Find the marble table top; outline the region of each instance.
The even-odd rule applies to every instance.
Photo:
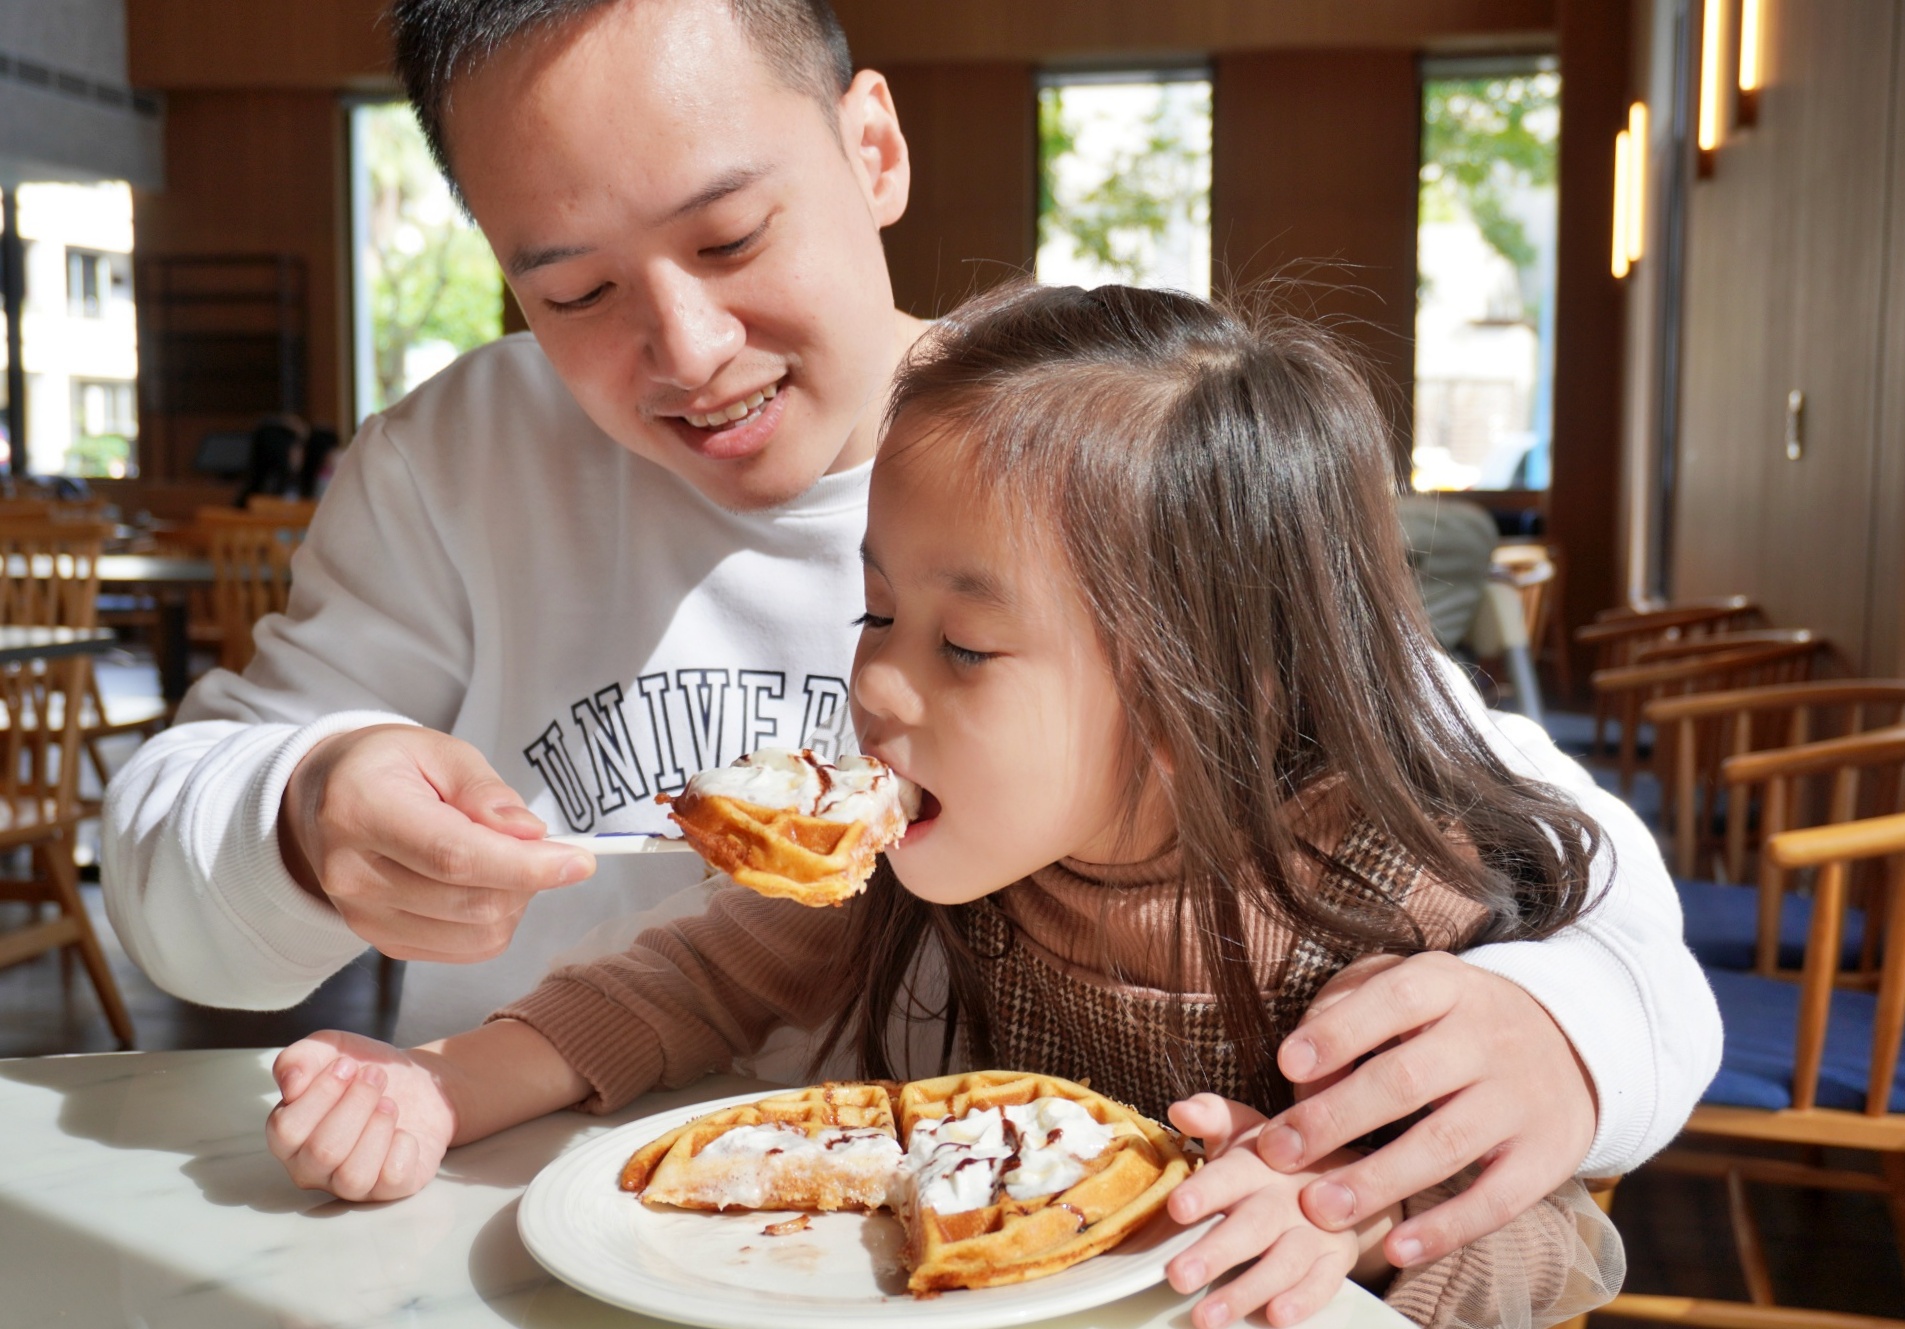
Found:
[[[550,1277],[528,1254],[515,1229],[518,1195],[542,1167],[565,1149],[623,1122],[667,1108],[753,1089],[753,1082],[718,1076],[684,1091],[649,1095],[611,1118],[559,1112],[450,1153],[439,1179],[415,1197],[390,1205],[349,1204],[296,1188],[264,1147],[263,1121],[277,1097],[269,1072],[272,1051],[220,1050],[0,1060],[0,1318],[11,1329],[48,1325],[153,1329],[337,1329],[379,1326],[516,1326],[520,1329],[645,1329],[662,1323],[597,1302]],[[1099,1309],[1046,1323],[1066,1329],[1184,1329],[1193,1300],[1161,1287]],[[1407,1329],[1407,1322],[1358,1287],[1347,1287],[1310,1329]]]

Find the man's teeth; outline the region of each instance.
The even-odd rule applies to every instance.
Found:
[[[744,399],[733,403],[718,411],[706,415],[687,413],[683,416],[687,423],[698,428],[710,428],[740,420],[761,407],[764,402],[775,397],[778,392],[778,383],[774,383]]]

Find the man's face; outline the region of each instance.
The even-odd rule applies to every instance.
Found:
[[[725,0],[622,0],[542,36],[521,40],[454,86],[446,129],[455,173],[546,355],[590,417],[623,446],[683,477],[713,500],[734,510],[772,506],[802,494],[821,474],[858,464],[873,455],[885,391],[909,322],[895,313],[878,232],[905,208],[906,155],[882,80],[863,73],[837,107],[838,135],[818,101],[775,78],[731,20]]]

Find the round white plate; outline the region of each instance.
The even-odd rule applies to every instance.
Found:
[[[951,1291],[919,1301],[907,1294],[899,1253],[903,1238],[899,1222],[888,1214],[815,1214],[806,1231],[777,1237],[763,1235],[763,1226],[791,1215],[776,1213],[728,1215],[650,1208],[617,1186],[622,1166],[638,1146],[701,1114],[762,1097],[751,1093],[654,1114],[587,1141],[548,1164],[529,1186],[520,1204],[517,1228],[530,1253],[552,1274],[584,1293],[616,1306],[711,1329],[831,1329],[835,1326],[898,1323],[942,1329],[994,1329],[1080,1311],[1134,1294],[1163,1281],[1166,1262],[1208,1229],[1211,1219],[1186,1230],[1162,1214],[1117,1247],[1053,1276],[1007,1287]]]

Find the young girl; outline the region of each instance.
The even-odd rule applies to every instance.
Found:
[[[872,485],[865,553],[866,608],[851,690],[858,741],[927,791],[923,813],[863,895],[841,910],[812,910],[727,887],[701,916],[645,933],[625,955],[560,971],[482,1028],[406,1054],[345,1035],[320,1035],[283,1053],[269,1141],[297,1180],[352,1198],[392,1199],[427,1183],[447,1148],[562,1106],[609,1112],[656,1085],[683,1085],[758,1047],[777,1026],[820,1028],[871,1077],[938,1073],[942,1064],[995,1065],[1079,1078],[1204,1140],[1211,1162],[1172,1196],[1173,1216],[1228,1215],[1169,1270],[1180,1291],[1248,1265],[1197,1307],[1198,1329],[1213,1329],[1263,1306],[1277,1325],[1314,1313],[1352,1273],[1425,1325],[1547,1325],[1608,1298],[1622,1274],[1618,1238],[1573,1183],[1487,1239],[1432,1264],[1390,1271],[1381,1240],[1404,1206],[1334,1234],[1309,1225],[1295,1199],[1312,1174],[1278,1175],[1257,1159],[1254,1133],[1291,1095],[1274,1053],[1324,981],[1354,958],[1549,935],[1585,909],[1596,830],[1565,800],[1506,771],[1466,721],[1422,621],[1400,539],[1387,430],[1370,393],[1325,336],[1303,325],[1260,330],[1181,294],[1021,287],[983,298],[940,326],[899,376]],[[933,1066],[904,1055],[912,1032],[943,1029]],[[1425,1209],[1467,1180],[1459,1176],[1405,1205]]]

